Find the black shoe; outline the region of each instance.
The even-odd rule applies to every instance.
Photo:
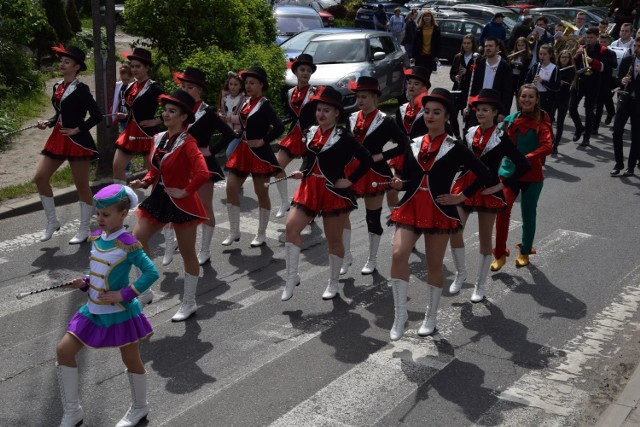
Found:
[[[618,176],[624,167],[624,166],[617,165],[611,170],[610,175],[613,176]]]
[[[573,137],[573,141],[576,142],[582,137],[582,133],[584,132],[584,129],[577,129]]]
[[[580,144],[581,147],[586,147],[590,145],[589,137],[587,137],[585,136]]]
[[[627,168],[623,174],[622,173],[622,177],[629,177],[634,175],[634,170],[632,169]]]
[[[555,144],[552,148],[552,155],[557,155],[558,153],[558,149],[556,145]]]
[[[605,125],[610,125],[613,119],[614,115],[615,114],[607,114],[605,121]]]
[[[594,128],[591,133],[593,135],[599,135],[598,128]]]

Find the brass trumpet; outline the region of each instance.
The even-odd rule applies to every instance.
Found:
[[[516,56],[526,51],[526,49],[523,49],[516,52],[512,53],[508,55],[507,56],[508,59],[512,59],[511,58]]]
[[[589,66],[588,59],[589,58],[586,51],[586,47],[585,49],[583,49],[581,53],[583,65],[583,68],[578,72],[585,75],[586,76],[591,76],[593,73],[593,68]]]

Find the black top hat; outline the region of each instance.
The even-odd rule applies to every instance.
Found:
[[[174,80],[176,79],[182,82],[186,82],[191,83],[204,88],[206,84],[206,76],[204,72],[198,68],[187,66],[183,73],[175,72],[174,75]]]
[[[452,94],[447,90],[443,88],[435,88],[432,92],[422,97],[421,101],[423,106],[430,101],[441,103],[448,111],[450,115],[454,113],[454,103]]]
[[[80,48],[73,46],[65,47],[62,45],[57,45],[59,46],[51,47],[58,57],[65,56],[70,58],[80,65],[80,71],[85,71],[87,68],[85,61],[86,56],[84,52]]]
[[[362,76],[358,78],[357,82],[350,81],[348,87],[352,92],[365,91],[370,91],[375,93],[380,97],[382,93],[379,87],[378,80],[374,77],[366,76]]]
[[[158,97],[158,101],[164,105],[168,104],[167,103],[175,105],[181,108],[183,112],[188,115],[187,123],[192,123],[195,118],[193,111],[195,106],[195,102],[194,98],[182,89],[176,89],[169,95],[163,94]]]
[[[316,91],[316,92],[310,99],[311,102],[318,102],[334,106],[335,107],[342,111],[343,107],[342,102],[342,95],[337,90],[330,86],[320,86]]]
[[[405,79],[409,79],[411,78],[416,79],[421,81],[425,84],[427,88],[431,88],[431,84],[428,76],[428,72],[426,68],[421,66],[416,66],[412,68],[404,70]]]
[[[152,57],[151,52],[143,48],[136,47],[138,48],[134,48],[133,53],[128,55],[127,58],[129,60],[136,60],[148,66],[153,66]]]
[[[252,66],[246,70],[238,72],[240,77],[243,81],[248,77],[253,77],[259,80],[263,85],[264,90],[268,90],[268,80],[266,71],[262,67],[258,66]]]
[[[481,89],[476,99],[471,102],[471,106],[475,107],[479,104],[488,104],[496,107],[499,112],[503,110],[502,104],[500,100],[500,96],[499,92],[493,89],[485,88]]]
[[[291,68],[292,72],[295,74],[297,67],[301,65],[309,65],[312,69],[312,73],[316,71],[317,67],[313,62],[313,58],[311,55],[307,54],[302,54],[292,63]]]

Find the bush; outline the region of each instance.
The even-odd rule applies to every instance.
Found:
[[[344,5],[340,4],[336,4],[338,5],[333,5],[328,8],[327,12],[331,13],[336,19],[343,19],[346,17],[347,13],[347,9]]]
[[[41,27],[47,22],[45,12],[40,4],[39,0],[14,0],[6,1],[0,1],[0,40],[4,40],[7,43],[15,43],[21,45],[30,44]]]
[[[281,116],[284,110],[281,100],[281,95],[286,68],[283,52],[278,46],[272,44],[264,46],[249,45],[241,52],[236,53],[222,50],[215,46],[195,51],[185,60],[181,70],[188,66],[196,67],[203,70],[207,75],[207,88],[202,97],[210,104],[216,104],[219,94],[227,78],[228,71],[238,71],[246,69],[253,65],[260,65],[267,71],[269,85],[269,89],[266,95]],[[176,85],[172,82],[165,82],[165,91],[171,84]]]
[[[42,65],[42,61],[45,56],[51,56],[51,48],[57,44],[58,40],[56,33],[52,26],[48,22],[44,21],[37,33],[32,43],[29,44],[29,48],[34,52],[35,61],[37,66]]]
[[[183,0],[128,0],[125,9],[125,25],[127,31],[149,40],[152,48],[158,49],[161,61],[165,62],[173,69],[178,68],[189,54],[199,49],[205,49],[214,45],[224,51],[237,51],[245,49],[247,45],[272,43],[276,36],[275,21],[271,11],[264,0],[194,0],[187,2]]]
[[[43,2],[48,22],[52,26],[56,33],[59,40],[65,42],[70,39],[73,35],[69,21],[67,17],[61,0],[44,0]]]
[[[66,15],[70,25],[70,28],[73,33],[79,33],[82,29],[82,24],[76,6],[75,0],[66,0],[66,5],[65,9]]]

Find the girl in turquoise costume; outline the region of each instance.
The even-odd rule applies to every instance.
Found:
[[[140,355],[138,342],[152,334],[152,327],[143,313],[136,297],[150,287],[159,277],[159,273],[134,236],[128,233],[124,227],[124,221],[130,208],[137,205],[137,197],[131,188],[116,184],[112,184],[99,191],[93,198],[97,213],[97,219],[100,229],[92,233],[89,239],[92,243],[89,274],[68,283],[67,287],[79,289],[87,294],[88,300],[71,319],[66,332],[56,348],[57,358],[56,369],[64,412],[60,427],[70,427],[82,424],[84,413],[79,401],[79,385],[76,355],[85,346],[93,348],[120,348],[122,359],[126,367],[132,394],[132,405],[116,427],[134,426],[148,414],[149,408],[146,398],[147,381],[145,369]],[[134,265],[143,272],[134,283],[129,284],[129,272]]]

